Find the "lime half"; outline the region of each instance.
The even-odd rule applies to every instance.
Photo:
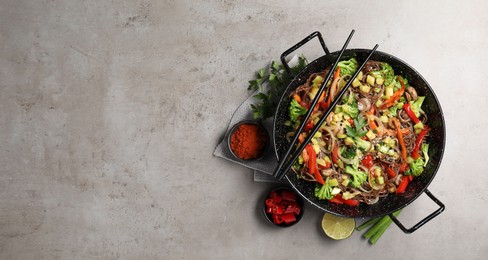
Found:
[[[339,240],[347,238],[352,234],[355,228],[356,224],[355,219],[349,218],[340,217],[330,214],[326,213],[323,217],[322,222],[322,228],[326,235],[335,240]]]

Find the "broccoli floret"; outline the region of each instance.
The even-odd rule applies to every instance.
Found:
[[[349,103],[351,104],[346,104],[342,105],[342,111],[347,114],[352,118],[356,118],[359,114],[359,110],[358,107],[357,102],[353,101],[355,102]]]
[[[381,69],[379,70],[369,72],[377,79],[379,79],[380,78],[384,80],[384,84],[385,86],[389,86],[390,84],[396,80],[394,72],[392,67],[387,63],[380,63],[380,65]]]
[[[421,107],[425,98],[425,96],[419,96],[417,100],[408,102],[410,103],[410,105],[411,109],[418,118],[420,116],[420,112],[422,111]]]
[[[416,177],[422,174],[424,170],[424,161],[422,158],[418,158],[418,159],[411,162],[410,165],[410,171],[413,176]]]
[[[358,67],[358,63],[356,59],[355,58],[351,58],[351,59],[339,62],[337,66],[341,68],[340,71],[340,76],[346,75],[350,75],[352,76],[357,69]]]
[[[354,95],[347,95],[349,96],[345,96],[342,100],[342,105],[339,105],[335,107],[340,109],[340,112],[342,112],[348,115],[352,118],[356,118],[359,114],[359,111],[356,99],[355,99]]]
[[[295,126],[299,124],[299,117],[306,114],[307,110],[303,107],[294,99],[290,102],[289,112],[291,124]]]
[[[364,172],[359,170],[355,170],[355,169],[348,165],[345,169],[345,172],[351,175],[352,177],[352,181],[350,182],[351,186],[356,187],[362,186],[360,185],[367,180],[367,174]]]
[[[345,158],[349,159],[353,159],[355,158],[357,154],[356,149],[355,147],[348,147],[350,146],[341,148],[341,155]]]
[[[315,197],[316,197],[321,200],[329,200],[333,198],[332,192],[332,188],[329,184],[327,180],[322,186],[318,185],[316,186],[314,191]]]

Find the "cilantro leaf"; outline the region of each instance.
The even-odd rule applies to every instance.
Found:
[[[358,117],[354,119],[354,128],[350,126],[346,126],[346,135],[353,138],[356,137],[360,138],[364,136],[367,132],[368,131],[362,128],[366,126],[366,123],[367,125],[365,118],[362,116],[358,116]]]

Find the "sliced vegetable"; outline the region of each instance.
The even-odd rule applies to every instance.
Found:
[[[335,144],[333,144],[332,153],[332,160],[334,164],[337,164],[339,159],[338,152],[338,146]]]
[[[422,148],[421,148],[424,158],[425,158],[424,167],[426,166],[429,160],[428,150],[429,146],[429,144],[422,144]]]
[[[403,134],[401,130],[401,126],[398,120],[398,119],[395,118],[395,120],[393,120],[393,122],[397,131],[398,142],[399,142],[401,150],[401,154],[403,159],[406,160],[407,155],[406,154],[406,148],[405,143],[403,138]]]
[[[309,143],[305,148],[308,154],[309,158],[308,164],[309,170],[310,173],[313,174],[317,182],[321,184],[324,184],[324,181],[320,173],[317,168],[316,157],[317,156],[315,151],[311,145]]]
[[[420,121],[411,108],[411,107],[410,103],[407,103],[403,105],[403,107],[407,114],[415,124],[419,123]]]
[[[268,197],[265,201],[265,211],[269,218],[273,223],[277,225],[284,224],[290,224],[296,221],[296,217],[300,214],[302,207],[297,201],[297,194],[291,190],[285,189],[279,189],[271,192]]]
[[[375,244],[388,228],[391,225],[392,221],[390,217],[389,216],[385,216],[383,217],[373,218],[359,227],[358,230],[361,230],[369,226],[374,225],[362,236],[368,239],[371,244]],[[393,216],[397,218],[401,211],[402,210],[400,210],[393,213]]]
[[[419,150],[420,149],[425,137],[430,130],[431,129],[427,126],[424,126],[424,128],[417,137],[416,139],[414,148],[412,152],[412,156],[414,159],[418,159],[420,157]]]
[[[343,204],[344,202],[344,201],[340,195],[338,193],[336,196],[329,200],[329,202],[339,204]]]
[[[371,155],[369,154],[365,156],[361,162],[361,164],[367,168],[368,169],[370,169],[372,167],[373,163],[373,159]]]
[[[388,86],[395,80],[395,75],[392,67],[387,63],[381,63],[380,66],[381,70],[371,71],[370,73],[377,79],[382,79],[383,81],[382,83]]]
[[[402,87],[398,90],[388,99],[378,108],[382,110],[383,110],[388,108],[394,105],[400,98],[403,94],[405,90],[405,85],[401,77],[397,77],[400,82]]]
[[[401,181],[396,191],[397,194],[402,193],[404,193],[409,183],[409,177],[407,176],[403,176]]]

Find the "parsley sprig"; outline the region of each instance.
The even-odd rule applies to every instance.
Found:
[[[269,66],[269,67],[258,70],[256,74],[256,79],[249,81],[248,89],[253,91],[258,90],[260,92],[253,96],[256,100],[255,104],[251,104],[254,119],[266,119],[273,116],[280,100],[281,96],[292,79],[285,70],[283,65],[273,60]],[[296,74],[307,65],[307,59],[302,55],[299,57],[298,64],[291,68],[293,73]]]
[[[354,128],[350,126],[346,126],[346,135],[352,138],[356,137],[360,138],[364,136],[367,132],[367,130],[363,130],[363,127],[365,127],[367,123],[366,122],[365,118],[362,116],[358,116],[358,117],[354,119]]]

